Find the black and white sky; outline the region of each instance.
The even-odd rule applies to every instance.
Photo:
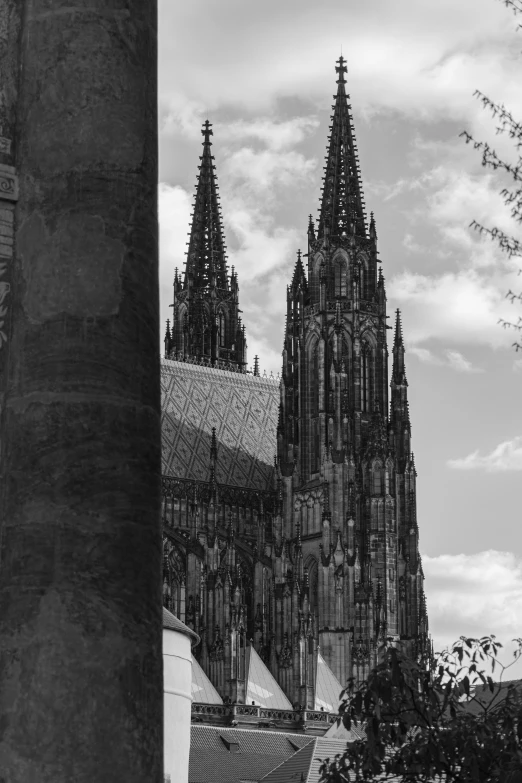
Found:
[[[174,268],[183,266],[201,143],[201,123],[208,117],[214,128],[213,143],[230,263],[237,268],[251,363],[257,353],[263,369],[276,372],[280,369],[286,289],[299,247],[305,252],[308,213],[317,214],[332,98],[336,90],[335,62],[342,51],[348,63],[348,79],[366,203],[375,215],[390,315],[396,307],[402,308],[414,449],[418,474],[418,515],[431,629],[437,649],[459,636],[495,633],[503,642],[522,635],[522,543],[520,497],[522,482],[522,356],[511,349],[514,335],[498,326],[499,317],[516,318],[518,312],[504,297],[509,289],[522,290],[518,266],[468,227],[473,219],[522,237],[521,227],[512,221],[499,193],[505,183],[500,174],[482,168],[480,155],[458,135],[465,129],[478,139],[491,141],[502,156],[517,160],[512,141],[495,134],[495,122],[472,93],[478,89],[522,118],[522,31],[517,32],[517,20],[499,0],[300,0],[266,0],[262,3],[245,0],[160,0],[160,265],[162,325],[169,316]],[[522,676],[522,661],[509,675]]]

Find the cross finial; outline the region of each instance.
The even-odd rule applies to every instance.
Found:
[[[337,62],[338,64],[335,69],[339,76],[338,83],[346,83],[346,79],[344,78],[344,74],[347,73],[347,67],[345,63],[347,62],[341,54],[340,58]]]
[[[213,135],[212,126],[208,119],[203,123],[203,127],[201,131],[201,132],[204,137],[204,141],[205,143],[210,142],[209,136]]]

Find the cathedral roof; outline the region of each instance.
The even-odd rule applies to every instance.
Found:
[[[189,783],[256,783],[271,770],[277,767],[284,761],[295,754],[296,750],[312,742],[312,738],[302,735],[256,730],[225,728],[192,725],[191,730],[191,738],[189,768]]]
[[[338,90],[335,97],[334,111],[331,122],[328,152],[326,162],[317,237],[322,239],[327,229],[331,238],[351,234],[366,238],[366,218],[359,163],[350,107],[345,87],[346,83],[344,75],[347,71],[346,62],[341,55],[336,66]]]
[[[212,428],[216,430],[217,452],[215,475],[217,483],[265,490],[271,488],[279,401],[279,384],[275,380],[188,363],[164,360],[161,369],[162,415],[162,474],[176,478],[208,481],[210,476],[210,452],[212,440]]]
[[[255,704],[265,708],[288,710],[292,710],[292,705],[275,679],[252,646],[247,647],[247,695],[246,700],[247,704],[255,703]]]
[[[207,676],[195,658],[192,656],[192,683],[191,692],[193,701],[206,704],[217,704],[222,705],[223,701]]]

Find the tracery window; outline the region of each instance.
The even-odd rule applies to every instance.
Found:
[[[371,405],[372,377],[373,362],[372,361],[372,352],[369,346],[364,345],[361,354],[361,408],[363,412],[370,412],[372,407]]]
[[[346,271],[344,262],[339,261],[335,263],[334,270],[334,295],[337,299],[337,297],[346,297]]]
[[[374,468],[373,477],[373,494],[378,495],[382,495],[383,484],[382,479],[382,471],[380,463],[377,463]]]
[[[310,376],[310,402],[311,424],[311,437],[312,443],[310,444],[311,464],[310,466],[311,472],[317,472],[319,468],[320,453],[319,434],[319,360],[318,341],[311,347]]]

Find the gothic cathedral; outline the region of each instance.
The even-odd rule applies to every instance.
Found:
[[[195,630],[201,640],[195,652],[199,683],[193,709],[205,714],[204,704],[243,705],[336,713],[339,688],[352,676],[361,681],[377,660],[379,646],[388,636],[402,642],[413,656],[429,656],[430,647],[416,514],[416,471],[413,459],[401,319],[396,311],[389,396],[386,295],[385,281],[379,264],[374,216],[367,221],[350,105],[346,92],[346,64],[341,56],[337,65],[337,90],[331,123],[319,219],[309,219],[307,254],[299,252],[288,291],[281,380],[260,376],[256,360],[253,370],[247,370],[245,330],[239,315],[239,283],[234,267],[229,275],[209,122],[203,126],[203,146],[184,276],[175,273],[173,311],[165,336],[165,360],[162,366],[163,430],[164,604]]]

